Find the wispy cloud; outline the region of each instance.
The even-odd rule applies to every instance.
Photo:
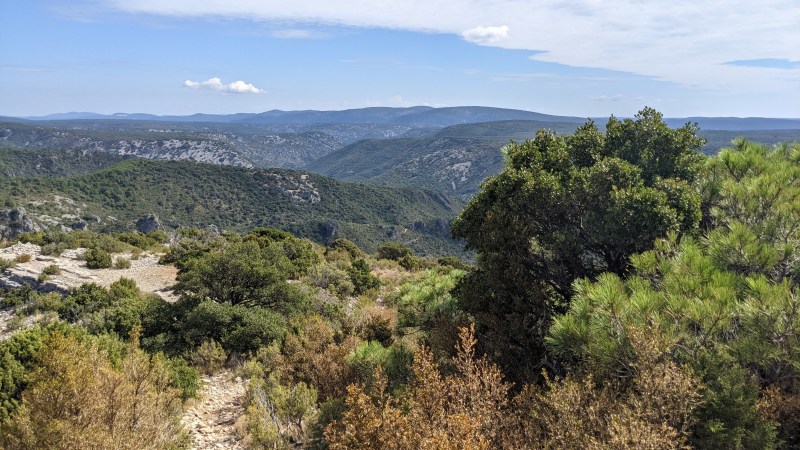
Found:
[[[500,26],[491,26],[487,27],[479,26],[462,32],[461,35],[467,41],[483,45],[493,45],[501,42],[509,37],[509,27],[505,25]]]
[[[239,80],[226,84],[218,77],[214,77],[204,81],[197,81],[187,80],[184,82],[184,86],[194,89],[207,89],[224,93],[251,94],[260,94],[265,92],[265,90],[256,87],[252,84]]]
[[[723,4],[709,0],[673,0],[669,2],[643,2],[639,0],[577,0],[573,1],[462,0],[455,6],[448,1],[412,0],[384,2],[376,9],[372,0],[294,0],[290,2],[269,2],[251,0],[103,0],[119,11],[179,17],[212,18],[222,17],[310,28],[318,25],[381,28],[454,34],[481,45],[543,51],[532,58],[536,60],[578,67],[598,68],[643,75],[684,85],[735,92],[739,89],[769,89],[776,92],[796,90],[800,77],[794,70],[775,71],[768,67],[748,65],[722,63],[728,61],[752,61],[768,57],[791,62],[800,60],[800,11],[795,0],[773,0],[762,2],[747,0],[730,0]]]
[[[281,29],[272,31],[271,36],[280,39],[323,39],[329,36],[326,34],[312,29],[292,28],[287,29]]]
[[[725,62],[725,64],[730,65],[746,67],[763,68],[786,69],[793,69],[800,68],[800,61],[792,61],[787,59],[769,58],[759,58],[761,59],[737,60]]]

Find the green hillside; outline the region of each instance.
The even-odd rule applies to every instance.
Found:
[[[334,151],[307,164],[304,169],[346,181],[356,181],[394,187],[418,187],[468,197],[474,195],[487,177],[498,174],[504,168],[501,149],[511,141],[521,142],[534,137],[539,129],[550,129],[559,134],[570,134],[577,128],[578,123],[522,120],[506,120],[493,122],[461,124],[447,127],[430,136],[363,140]],[[774,130],[736,131],[708,130],[697,133],[706,139],[706,145],[702,148],[705,154],[713,155],[740,136],[770,145],[785,142],[792,142],[800,139],[800,130]],[[607,120],[603,119],[595,122],[599,128],[604,128]]]
[[[371,250],[381,243],[390,240],[406,242],[421,253],[440,253],[458,251],[461,247],[449,238],[448,223],[462,207],[461,201],[436,193],[414,189],[400,189],[345,183],[321,176],[297,171],[272,169],[252,169],[182,162],[169,162],[129,159],[92,174],[63,178],[3,178],[0,182],[0,198],[4,203],[24,206],[40,223],[69,225],[81,217],[92,229],[107,230],[131,228],[136,219],[148,214],[156,214],[167,227],[205,226],[214,225],[222,229],[247,230],[261,226],[277,227],[322,242],[341,237],[350,239]],[[21,155],[12,151],[0,150],[0,160],[7,161]]]
[[[105,168],[127,158],[122,156],[102,153],[85,153],[79,150],[72,150],[22,149],[12,147],[0,142],[0,174],[5,177],[59,177],[83,175]]]

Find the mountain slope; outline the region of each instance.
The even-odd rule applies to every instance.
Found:
[[[129,159],[92,174],[66,178],[0,178],[0,196],[4,202],[24,206],[39,223],[51,226],[68,225],[82,218],[92,228],[113,230],[130,228],[137,219],[148,214],[157,214],[163,223],[170,227],[209,226],[243,231],[262,226],[276,227],[323,242],[339,237],[348,238],[370,250],[389,239],[407,242],[420,252],[437,253],[459,252],[461,247],[449,238],[449,222],[463,205],[460,201],[437,193],[415,189],[400,189],[344,183],[323,176],[290,170],[254,169],[183,162]]]
[[[379,139],[365,140],[343,147],[305,165],[303,169],[348,181],[356,181],[396,187],[415,186],[468,197],[477,192],[482,181],[502,171],[503,163],[500,149],[511,140],[520,141],[534,137],[538,129],[549,129],[559,133],[570,133],[578,127],[578,123],[511,120],[505,121],[455,125],[444,128],[430,136],[415,138]],[[714,154],[740,136],[769,145],[784,142],[800,141],[800,130],[749,130],[737,131],[715,130],[701,130],[700,135],[706,137],[708,142],[704,149],[705,154]]]

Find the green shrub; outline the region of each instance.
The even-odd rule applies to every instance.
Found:
[[[190,357],[191,363],[207,374],[212,374],[220,370],[224,365],[228,355],[220,344],[213,340],[209,340],[203,342],[196,350],[191,353]]]
[[[10,268],[12,268],[16,265],[16,261],[2,258],[0,258],[0,272],[2,272]]]
[[[128,258],[118,257],[114,263],[114,268],[119,269],[129,269],[131,266],[131,262]]]
[[[87,267],[93,269],[110,268],[112,265],[112,260],[111,255],[107,252],[103,250],[94,248],[91,248],[86,250],[85,256]]]
[[[56,265],[55,264],[51,264],[43,269],[42,273],[48,275],[58,275],[61,273],[61,269]]]
[[[345,239],[336,239],[327,246],[325,253],[326,257],[330,252],[342,252],[348,255],[351,260],[359,259],[363,259],[365,256],[363,252],[356,244],[349,240]]]
[[[377,252],[377,259],[387,259],[397,261],[399,261],[404,258],[413,257],[413,250],[407,245],[395,242],[387,242],[378,247]]]
[[[380,280],[372,274],[370,268],[364,259],[357,259],[352,264],[352,265],[347,272],[353,285],[355,295],[361,295],[372,289],[377,289],[380,285]]]
[[[184,401],[190,398],[196,398],[200,385],[199,375],[197,370],[189,365],[185,359],[177,357],[178,358],[170,358],[167,363],[171,375],[170,382],[171,386],[180,390],[182,400]]]
[[[375,371],[379,367],[383,367],[387,360],[389,355],[389,350],[376,341],[369,341],[364,343],[357,348],[349,355],[347,360],[348,364],[358,375],[361,380],[371,381]]]
[[[21,234],[18,238],[19,242],[35,244],[36,245],[42,246],[46,243],[45,236],[44,232],[39,231],[37,232],[26,232]]]
[[[23,254],[19,254],[14,260],[18,263],[26,263],[31,261],[32,260],[32,256],[30,254],[24,253]]]
[[[163,230],[154,230],[146,234],[147,237],[156,243],[161,244],[166,243],[169,238],[168,234]]]
[[[125,233],[119,233],[116,237],[119,241],[124,242],[135,247],[145,250],[157,242],[148,236],[140,233],[132,232],[127,232]]]
[[[438,264],[442,266],[447,266],[451,267],[455,269],[466,271],[471,269],[470,265],[465,263],[455,256],[444,256],[437,259]]]
[[[181,321],[181,333],[185,342],[200,342],[208,340],[213,340],[220,343],[224,349],[230,352],[245,353],[253,351],[274,341],[282,339],[286,328],[285,320],[281,315],[267,309],[258,307],[247,307],[240,305],[221,304],[210,301],[204,301],[188,311]]]

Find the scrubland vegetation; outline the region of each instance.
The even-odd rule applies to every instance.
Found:
[[[243,442],[252,448],[367,449],[541,449],[797,448],[800,444],[800,155],[798,144],[769,147],[740,139],[714,157],[702,156],[696,127],[669,129],[655,110],[645,109],[635,119],[609,120],[604,133],[589,122],[568,136],[542,131],[533,139],[507,146],[504,172],[486,181],[454,223],[453,233],[478,255],[476,261],[418,256],[405,244],[386,242],[371,255],[344,238],[324,246],[272,228],[255,228],[244,234],[182,228],[168,245],[166,233],[104,235],[87,232],[25,234],[21,239],[55,252],[78,246],[94,249],[87,259],[113,264],[102,255],[135,248],[163,251],[162,262],[176,265],[179,300],[172,304],[138,290],[134,282],[123,279],[108,288],[87,284],[63,296],[18,289],[4,294],[4,305],[17,307],[17,314],[41,313],[40,323],[0,343],[0,444],[5,448],[183,448],[189,442],[178,421],[181,403],[198,395],[199,375],[227,368],[246,380],[246,416],[239,421]]]

